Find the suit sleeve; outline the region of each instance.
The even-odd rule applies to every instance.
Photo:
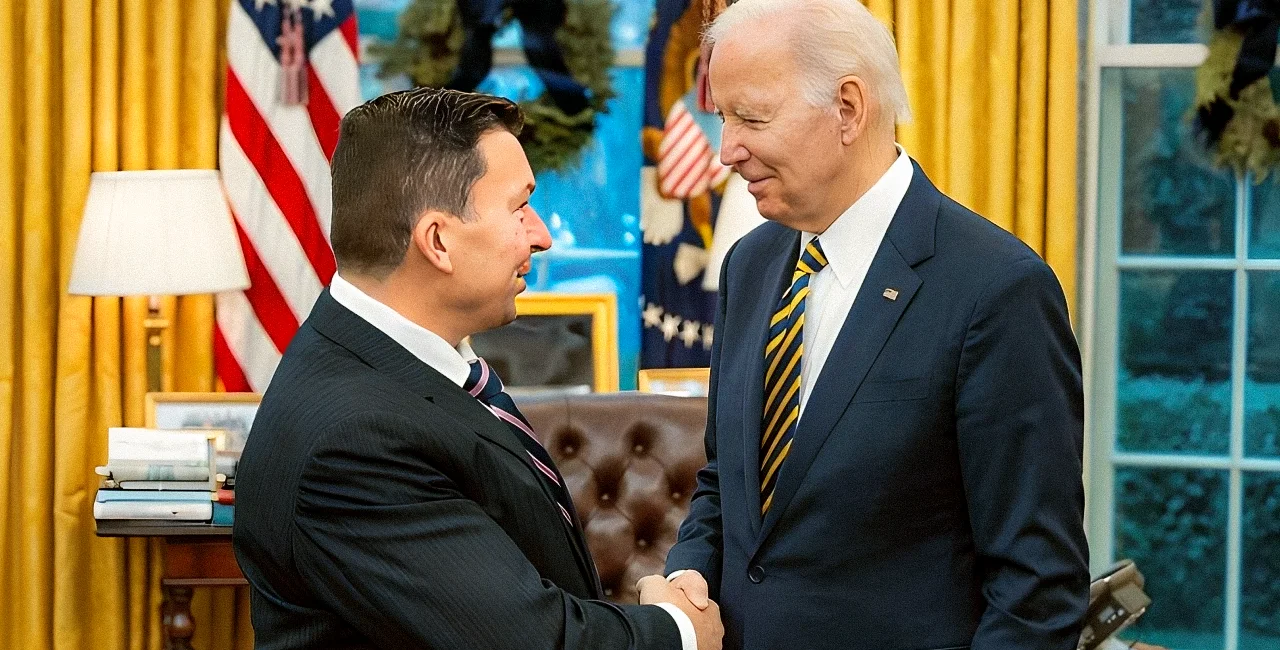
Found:
[[[1083,527],[1084,490],[1082,480],[1083,404],[1080,355],[1072,332],[1062,291],[1051,269],[1036,257],[1016,262],[992,282],[978,300],[966,334],[957,379],[956,417],[960,462],[987,609],[973,640],[972,650],[1049,649],[1075,650],[1088,599],[1088,552]]]
[[[473,501],[464,497],[450,477],[452,468],[434,466],[452,461],[435,459],[424,444],[421,425],[400,417],[381,413],[353,415],[319,437],[301,477],[292,541],[297,568],[312,593],[331,611],[344,612],[348,623],[380,648],[484,649],[551,648],[569,650],[608,648],[679,650],[682,641],[672,616],[656,606],[623,606],[575,598],[542,577],[506,533]]]
[[[722,563],[722,523],[717,459],[716,422],[719,371],[725,318],[727,312],[730,260],[739,243],[735,243],[727,252],[721,267],[718,295],[718,303],[711,357],[707,420],[705,432],[705,451],[708,461],[706,466],[697,473],[695,490],[691,498],[690,512],[680,528],[677,541],[668,554],[665,570],[668,575],[676,570],[693,569],[698,571],[707,579],[711,598],[719,601],[720,574]]]

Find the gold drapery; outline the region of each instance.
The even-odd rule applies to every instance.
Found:
[[[899,129],[899,141],[944,192],[1022,239],[1050,263],[1062,284],[1074,317],[1077,273],[1077,104],[1078,0],[863,0],[873,13],[894,30],[905,82],[915,120]]]
[[[107,426],[142,426],[145,385],[145,298],[94,298],[67,296],[66,288],[90,171],[216,167],[225,5],[221,0],[186,0],[180,3],[136,0],[17,0],[0,4],[0,514],[0,582],[7,596],[0,600],[0,646],[23,650],[95,648],[140,650],[160,647],[157,576],[160,548],[153,543],[95,538],[91,504],[98,480],[91,469],[105,461]],[[166,334],[170,353],[164,361],[166,389],[212,390],[211,297],[165,298],[163,308],[174,324]],[[198,590],[192,606],[198,620],[197,648],[251,647],[244,595],[225,590]]]

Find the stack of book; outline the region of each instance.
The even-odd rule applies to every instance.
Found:
[[[121,524],[144,525],[209,524],[230,525],[233,519],[234,479],[239,453],[216,451],[217,432],[205,430],[171,430],[116,427],[108,431],[108,464],[97,468],[98,473],[105,477],[95,499],[94,515],[97,520],[113,520]]]

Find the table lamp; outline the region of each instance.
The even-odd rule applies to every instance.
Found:
[[[69,284],[70,295],[107,296],[149,295],[149,314],[145,322],[148,343],[148,391],[161,391],[161,332],[170,324],[161,316],[159,296],[214,293],[248,288],[250,281],[217,170],[146,170],[92,173]]]

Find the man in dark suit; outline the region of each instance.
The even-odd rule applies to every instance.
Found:
[[[599,580],[562,477],[492,370],[472,353],[464,337],[512,321],[532,253],[552,245],[547,229],[528,203],[535,181],[516,137],[522,123],[521,111],[508,100],[470,93],[419,89],[379,97],[345,116],[333,160],[332,243],[339,271],[291,342],[264,397],[239,467],[234,547],[251,589],[251,614],[258,648],[600,649],[686,650],[720,647],[718,610],[693,608],[674,588],[648,590],[641,601],[679,600],[681,604],[618,606],[602,601]]]
[[[857,0],[740,0],[727,9],[709,30],[711,94],[724,120],[721,160],[744,176],[766,222],[737,243],[722,265],[706,437],[708,465],[700,472],[691,510],[667,559],[668,578],[700,605],[708,594],[722,606],[726,648],[1074,650],[1088,598],[1087,548],[1083,528],[1081,364],[1060,285],[1047,265],[1019,240],[940,193],[894,141],[894,125],[909,114],[892,37]]]

